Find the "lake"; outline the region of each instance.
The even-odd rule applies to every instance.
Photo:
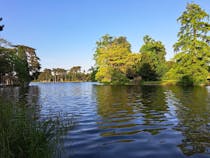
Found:
[[[58,115],[62,117],[73,119],[75,124],[74,128],[61,138],[64,143],[64,151],[61,156],[64,158],[106,158],[110,157],[131,158],[183,158],[187,157],[194,158],[210,158],[210,87],[196,87],[160,86],[105,86],[94,83],[32,83],[30,87],[26,89],[21,89],[17,87],[12,87],[0,88],[0,96],[6,100],[23,103],[29,106],[36,106],[36,118],[54,117]]]

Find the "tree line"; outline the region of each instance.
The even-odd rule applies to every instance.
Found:
[[[169,61],[165,60],[166,50],[164,44],[160,41],[154,39],[147,35],[143,37],[144,44],[140,47],[139,52],[131,52],[131,45],[124,36],[114,37],[107,34],[101,37],[96,43],[96,47],[94,55],[95,66],[90,68],[89,73],[82,72],[80,66],[75,66],[67,70],[62,68],[46,69],[40,73],[40,66],[39,59],[36,54],[35,49],[24,45],[13,45],[5,40],[0,38],[0,84],[15,85],[27,85],[30,81],[34,80],[50,82],[75,81],[95,81],[112,84],[123,84],[138,83],[141,81],[159,81],[166,80],[185,85],[198,85],[207,83],[210,78],[210,41],[209,30],[210,32],[209,16],[198,4],[192,3],[188,3],[185,10],[177,20],[181,25],[180,29],[177,35],[178,41],[173,46],[176,55]],[[2,31],[5,25],[0,25],[0,31]],[[0,22],[3,20],[0,17]]]
[[[126,37],[121,36],[119,37],[113,37],[107,34],[101,37],[101,39],[96,42],[96,48],[94,56],[96,63],[97,72],[95,77],[97,81],[105,83],[116,84],[126,84],[135,81],[149,81],[172,80],[179,84],[188,85],[198,85],[207,83],[207,79],[210,79],[209,73],[210,71],[210,41],[209,30],[210,32],[209,16],[200,6],[194,3],[188,3],[185,10],[177,20],[181,25],[180,30],[177,35],[178,41],[173,46],[174,50],[176,53],[174,57],[170,61],[166,61],[165,57],[166,53],[165,47],[161,41],[157,41],[147,35],[143,38],[144,43],[140,48],[139,52],[135,53],[131,51],[131,44],[127,41]]]
[[[41,68],[39,61],[39,59],[36,54],[36,50],[33,48],[28,46],[22,45],[13,45],[9,42],[4,39],[0,38],[0,85],[16,85],[27,86],[30,82],[38,77],[40,68]],[[0,31],[3,31],[4,25],[0,25]],[[0,23],[2,20],[2,18],[0,18]]]
[[[85,73],[87,72],[81,70],[81,66],[74,66],[68,70],[62,68],[44,69],[40,74],[37,80],[37,81],[42,82],[64,82],[75,81],[73,82],[82,81],[94,81],[94,77],[92,73],[93,73],[93,68],[90,69],[88,73]]]

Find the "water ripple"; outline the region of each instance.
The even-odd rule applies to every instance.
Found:
[[[62,137],[64,144],[64,151],[61,156],[64,158],[105,158],[109,157],[134,158],[143,158],[147,157],[158,158],[168,157],[173,158],[182,158],[189,157],[194,158],[198,157],[205,158],[210,157],[210,87],[193,87],[195,88],[173,86],[169,87],[151,86],[104,86],[91,83],[62,83],[56,84],[50,83],[46,84],[36,83],[27,90],[22,92],[17,88],[0,88],[0,95],[16,102],[23,101],[28,105],[36,105],[37,109],[37,117],[57,116],[58,112],[61,116],[69,118],[73,116],[75,123],[75,127]]]

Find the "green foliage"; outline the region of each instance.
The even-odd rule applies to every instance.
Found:
[[[95,82],[96,82],[96,73],[98,72],[98,68],[92,67],[88,70],[90,72],[89,79],[90,81]]]
[[[1,74],[3,74],[7,73],[12,72],[13,68],[12,58],[12,54],[14,54],[11,49],[7,49],[7,48],[0,47],[0,70]]]
[[[91,81],[91,74],[86,73],[85,70],[83,73],[81,70],[81,66],[73,66],[70,70],[66,70],[62,68],[53,68],[52,70],[50,69],[44,69],[44,71],[39,74],[37,81],[44,82],[65,82],[72,81],[76,82],[81,81]]]
[[[179,80],[179,84],[186,86],[193,86],[194,81],[193,80],[192,76],[186,75],[182,76],[183,77]]]
[[[59,118],[54,118],[56,119],[51,118],[46,120],[40,121],[36,120],[32,117],[35,110],[31,108],[20,105],[15,105],[11,103],[7,103],[0,101],[0,157],[5,158],[51,158],[57,156],[61,151],[60,144],[61,146],[60,136],[61,136],[71,129],[73,124],[71,120],[64,122]]]
[[[69,77],[71,81],[81,81],[82,79],[81,66],[72,66],[74,67],[70,68],[70,70],[68,74]]]
[[[111,84],[114,85],[123,85],[129,82],[128,77],[127,79],[126,75],[118,71],[112,71],[111,80]]]
[[[174,44],[174,50],[178,52],[174,59],[175,63],[171,70],[166,74],[166,78],[173,79],[177,79],[181,83],[185,85],[195,85],[205,83],[208,75],[208,69],[210,61],[210,49],[209,42],[210,36],[207,35],[210,30],[210,25],[208,22],[209,15],[205,11],[201,9],[199,5],[192,3],[187,5],[186,9],[183,13],[178,19],[181,24],[180,30],[178,34],[178,42]]]
[[[136,75],[137,77],[137,72],[136,63],[138,63],[140,56],[136,54],[132,54],[131,51],[131,46],[130,44],[125,37],[120,36],[115,38],[108,35],[104,35],[100,40],[96,42],[97,47],[94,56],[96,63],[97,68],[98,66],[98,70],[96,74],[96,80],[101,82],[110,83],[118,83],[127,82],[129,77],[130,78],[134,78]]]
[[[50,69],[44,69],[44,71],[40,73],[39,77],[38,75],[38,80],[40,81],[44,81],[49,82],[53,80],[52,70]]]
[[[156,80],[160,80],[166,71],[166,64],[165,57],[166,53],[164,45],[163,46],[162,42],[153,40],[152,38],[147,35],[144,38],[144,44],[141,48],[140,51],[142,55],[141,60],[139,67],[139,72],[143,79],[143,80],[147,81]]]
[[[111,77],[113,69],[111,67],[107,66],[105,67],[104,65],[103,67],[101,66],[98,70],[98,72],[96,74],[96,80],[100,82],[106,83],[110,83],[112,78],[112,75]]]
[[[4,84],[4,83],[7,79],[8,84],[14,85],[19,85],[26,86],[32,79],[37,78],[37,76],[39,73],[40,66],[38,57],[36,57],[36,55],[34,51],[32,52],[30,52],[26,49],[29,49],[29,47],[23,46],[17,46],[10,48],[0,47],[0,73],[0,82]]]
[[[139,72],[140,73],[142,78],[143,78],[144,81],[153,81],[157,80],[158,77],[156,71],[155,73],[155,69],[154,71],[153,69],[149,63],[145,63],[141,64],[141,66]]]
[[[98,71],[96,75],[96,79],[101,82],[110,82],[112,81],[112,77],[113,71],[117,71],[123,73],[127,72],[126,71],[125,66],[127,56],[131,53],[130,47],[131,47],[125,37],[122,37],[114,38],[108,35],[104,35],[97,43],[96,41],[97,46],[94,57],[96,61],[96,65],[98,66]]]
[[[192,58],[190,54],[191,53],[186,54],[182,53],[178,53],[175,57],[175,59],[178,59],[175,64],[166,74],[165,80],[166,79],[174,79],[178,81],[180,83],[184,85],[198,85],[206,82],[207,76],[208,76],[208,72],[206,68],[201,65],[203,64],[200,64],[204,61],[199,60],[195,62],[193,62]],[[187,84],[187,80],[191,81]]]
[[[67,75],[67,71],[65,69],[59,68],[53,68],[51,72],[51,75],[54,77],[52,77],[54,82],[63,81],[65,80]],[[48,80],[50,80],[49,78]]]
[[[126,73],[126,77],[129,79],[134,79],[138,77],[139,76],[138,73],[140,63],[142,55],[139,53],[131,53],[133,54],[129,54],[127,57],[125,63],[126,61],[125,67]]]
[[[23,47],[22,46],[18,46],[20,47],[17,47],[17,56],[14,56],[14,66],[17,73],[17,75],[19,79],[21,84],[27,82],[25,83],[29,83],[30,81],[29,66],[27,59],[27,56]]]
[[[180,30],[178,34],[178,41],[174,45],[174,49],[177,53],[172,61],[166,61],[165,59],[166,51],[164,46],[161,41],[156,41],[150,37],[148,35],[144,37],[144,44],[140,50],[140,54],[132,54],[130,49],[130,45],[127,41],[125,37],[115,38],[109,35],[103,36],[100,40],[96,42],[97,47],[94,56],[98,70],[96,74],[96,79],[101,82],[116,83],[120,80],[126,76],[127,79],[135,79],[140,75],[144,81],[157,81],[162,79],[175,81],[181,84],[186,85],[195,85],[205,83],[208,75],[210,71],[210,41],[209,30],[210,32],[209,15],[205,11],[201,9],[199,5],[192,3],[187,5],[186,9],[183,13],[178,19],[181,24]]]
[[[31,80],[33,80],[37,78],[39,74],[40,67],[39,58],[36,56],[35,49],[27,46],[21,45],[13,45],[5,40],[6,39],[0,39],[0,84],[12,85],[16,85],[27,86]],[[4,26],[5,25],[0,25],[0,31],[2,31]],[[2,18],[0,18],[1,22]]]
[[[174,66],[175,62],[171,60],[167,61],[166,62],[167,71],[165,72],[167,72]]]

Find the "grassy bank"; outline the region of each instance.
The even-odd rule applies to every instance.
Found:
[[[21,105],[18,106],[11,103],[0,102],[0,157],[3,158],[51,158],[59,155],[60,150],[59,143],[61,146],[60,137],[62,135],[72,127],[71,120],[64,124],[59,118],[49,119],[42,121],[35,120],[32,116],[34,115],[34,109],[24,107]]]
[[[176,80],[164,80],[162,81],[144,81],[140,84],[145,85],[159,85],[163,86],[178,85],[185,86],[189,86],[184,84],[184,83],[179,82]],[[200,86],[205,86],[210,85],[210,83],[208,80],[207,82],[199,85],[190,85],[190,86]]]
[[[143,80],[142,85],[176,85],[179,83],[175,80],[164,80],[162,81],[144,81]]]

